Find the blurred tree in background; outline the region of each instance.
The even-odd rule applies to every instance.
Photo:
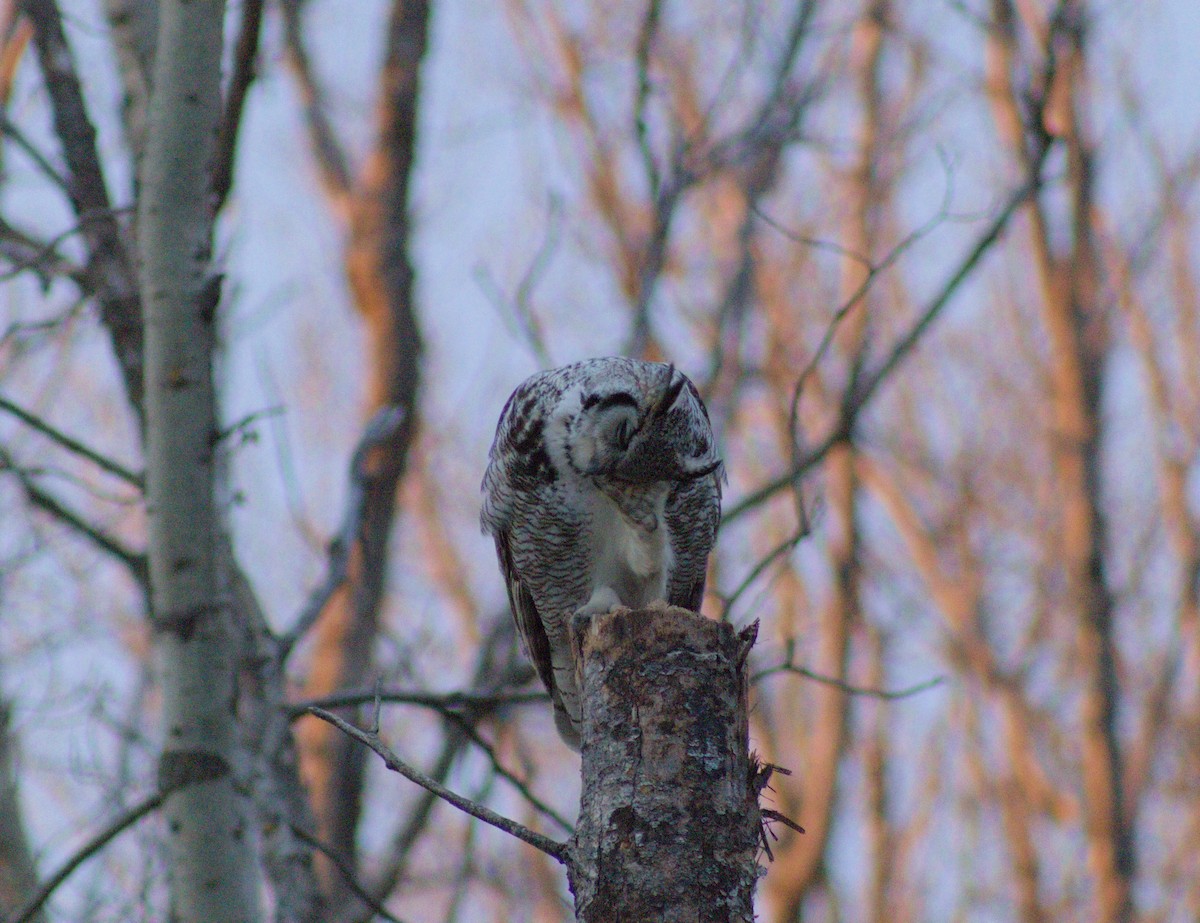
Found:
[[[382,734],[402,757],[457,790],[560,840],[576,812],[578,762],[558,741],[514,640],[490,546],[477,532],[478,483],[498,413],[512,386],[539,367],[615,352],[672,360],[701,386],[731,475],[705,613],[742,625],[760,618],[751,744],[794,775],[774,778],[768,804],[806,826],[803,837],[781,828],[758,900],[763,920],[1190,920],[1200,916],[1195,847],[1200,831],[1200,240],[1194,191],[1200,174],[1199,28],[1189,4],[1016,0],[456,3],[239,0],[226,6],[223,102],[211,167],[220,418],[216,441],[226,596],[239,639],[236,768],[268,915],[276,919],[569,920],[564,877],[553,861],[390,774],[298,707],[316,699],[367,725],[378,687]],[[164,708],[148,592],[141,308],[135,228],[158,14],[154,0],[8,0],[0,13],[0,706],[0,914],[10,916],[41,886],[57,885],[34,920],[156,920],[166,915],[165,821],[156,803]]]

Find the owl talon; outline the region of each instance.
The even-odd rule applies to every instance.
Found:
[[[594,590],[588,602],[577,610],[575,614],[576,619],[583,617],[589,619],[593,616],[607,613],[622,605],[621,600],[613,589],[607,586],[600,586]]]
[[[571,631],[577,637],[582,637],[593,617],[607,613],[621,606],[621,601],[615,591],[605,585],[596,589],[587,603],[574,612],[571,623]]]
[[[572,637],[581,640],[583,636],[586,632],[595,614],[587,611],[584,607],[575,612],[571,620],[570,629]]]

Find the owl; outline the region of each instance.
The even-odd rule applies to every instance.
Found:
[[[493,537],[513,613],[525,650],[550,694],[559,733],[570,747],[579,750],[581,713],[570,631],[572,620],[606,612],[619,605],[637,608],[659,601],[698,611],[704,591],[707,559],[719,524],[723,471],[706,410],[693,383],[671,365],[625,358],[596,358],[535,374],[517,388],[502,410],[483,482],[482,527]]]

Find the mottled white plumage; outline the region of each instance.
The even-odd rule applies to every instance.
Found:
[[[579,747],[580,709],[570,637],[572,618],[605,612],[618,605],[640,608],[658,600],[698,611],[703,594],[706,565],[719,522],[722,468],[705,408],[692,382],[670,365],[623,358],[591,359],[531,376],[516,389],[502,411],[483,482],[482,525],[494,538],[513,613],[526,650],[553,699],[557,727],[569,746]]]

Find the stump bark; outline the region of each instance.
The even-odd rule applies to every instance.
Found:
[[[582,698],[582,789],[580,815],[567,872],[579,923],[680,923],[752,921],[760,826],[755,767],[748,752],[746,659],[757,625],[741,632],[683,609],[661,606],[638,610],[618,609],[578,626],[574,637]]]

